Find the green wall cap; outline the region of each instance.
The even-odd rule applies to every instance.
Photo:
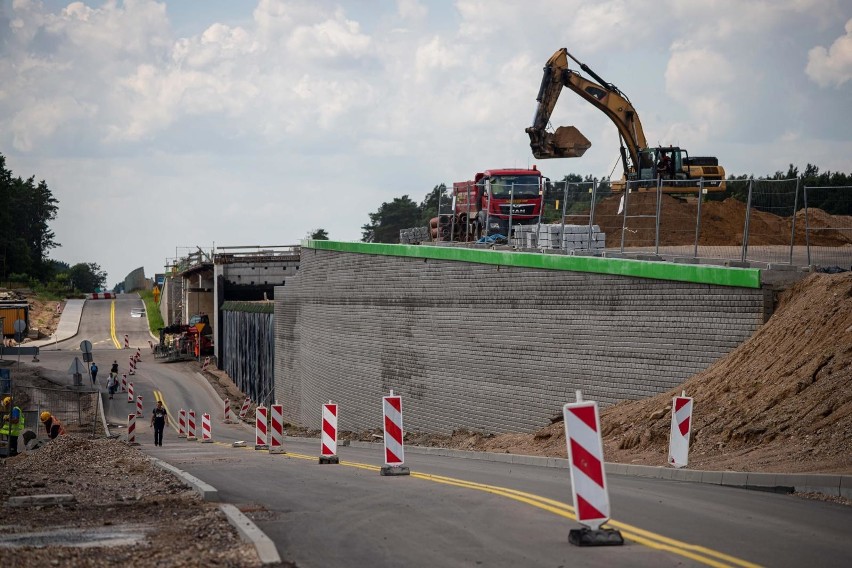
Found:
[[[761,289],[760,269],[726,267],[720,266],[584,256],[575,256],[461,247],[329,241],[328,240],[302,240],[301,248],[353,253],[466,262],[538,269],[584,272],[725,286]]]

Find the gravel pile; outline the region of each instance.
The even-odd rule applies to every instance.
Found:
[[[0,462],[0,496],[6,518],[0,537],[0,564],[19,567],[144,565],[149,566],[220,566],[249,567],[261,565],[253,546],[243,541],[216,504],[206,503],[175,477],[157,467],[141,451],[115,440],[86,438],[66,434],[38,448]],[[9,497],[69,493],[76,502],[60,505],[8,507]]]

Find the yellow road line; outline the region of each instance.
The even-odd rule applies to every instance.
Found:
[[[702,564],[716,568],[724,568],[734,566],[745,568],[759,568],[759,565],[715,550],[677,540],[621,522],[610,520],[606,525],[619,529],[624,538],[653,549],[667,552],[690,559]],[[564,518],[576,521],[575,509],[569,504],[541,496],[509,488],[491,485],[438,475],[411,471],[411,476],[418,479],[462,488],[480,491],[514,500],[551,513]],[[340,465],[377,472],[381,470],[380,466],[356,462],[340,461]],[[319,457],[295,453],[276,454],[276,455],[308,461],[317,461]],[[156,400],[163,398],[159,391],[154,391]],[[214,442],[224,447],[234,446],[221,442]],[[250,450],[254,447],[244,446]]]
[[[610,520],[607,525],[620,529],[624,538],[657,550],[665,551],[717,568],[736,566],[747,568],[760,568],[758,565],[712,549],[676,540],[624,523]],[[509,488],[478,483],[465,480],[425,473],[411,472],[411,476],[418,479],[469,489],[476,490],[508,498],[549,512],[567,519],[576,520],[575,510],[571,505],[541,496]],[[375,471],[379,471],[381,467],[362,463],[341,461],[340,465]],[[317,457],[291,453],[282,454],[296,459],[317,460]]]
[[[110,321],[110,332],[112,341],[116,348],[120,350],[121,345],[116,336],[115,317],[115,300],[111,300]]]

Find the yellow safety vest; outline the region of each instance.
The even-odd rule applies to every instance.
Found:
[[[12,410],[10,417],[15,412],[13,411],[18,410],[19,420],[17,424],[11,424],[11,434],[10,431],[10,423],[7,422],[3,424],[2,428],[0,428],[0,434],[4,435],[19,436],[24,428],[24,415],[20,408],[16,406]]]

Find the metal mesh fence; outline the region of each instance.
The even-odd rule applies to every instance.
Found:
[[[38,438],[46,438],[47,435],[40,421],[40,413],[46,410],[59,419],[67,433],[91,436],[102,436],[106,435],[98,413],[98,399],[100,395],[97,391],[76,391],[65,389],[51,389],[38,387],[20,386],[14,386],[14,403],[22,409],[25,419],[24,430],[31,430],[36,433]]]
[[[627,192],[613,192],[608,179],[580,182],[556,181],[544,192],[540,218],[532,225],[520,226],[520,219],[513,221],[511,245],[520,249],[571,254],[618,254],[658,255],[667,259],[679,258],[687,261],[725,264],[740,263],[774,265],[837,267],[852,270],[852,186],[805,187],[799,177],[785,180],[749,179],[727,180],[724,194],[706,186],[703,180],[666,180],[656,187],[647,182],[626,182]],[[450,220],[453,207],[451,198],[443,198],[438,213],[446,219],[446,225],[441,227],[444,240],[459,241],[464,227],[453,227]],[[580,237],[583,227],[588,232],[586,237]]]
[[[751,180],[748,201],[749,205],[745,222],[744,232],[748,237],[744,243],[743,260],[770,263],[793,264],[793,243],[795,219],[799,195],[797,178],[786,180]]]
[[[852,271],[852,186],[824,187],[805,187],[803,192],[804,210],[804,223],[801,219],[796,225],[797,245],[801,243],[803,236],[806,250],[807,263],[829,267],[838,267]],[[802,217],[802,211],[798,211],[797,216]]]

